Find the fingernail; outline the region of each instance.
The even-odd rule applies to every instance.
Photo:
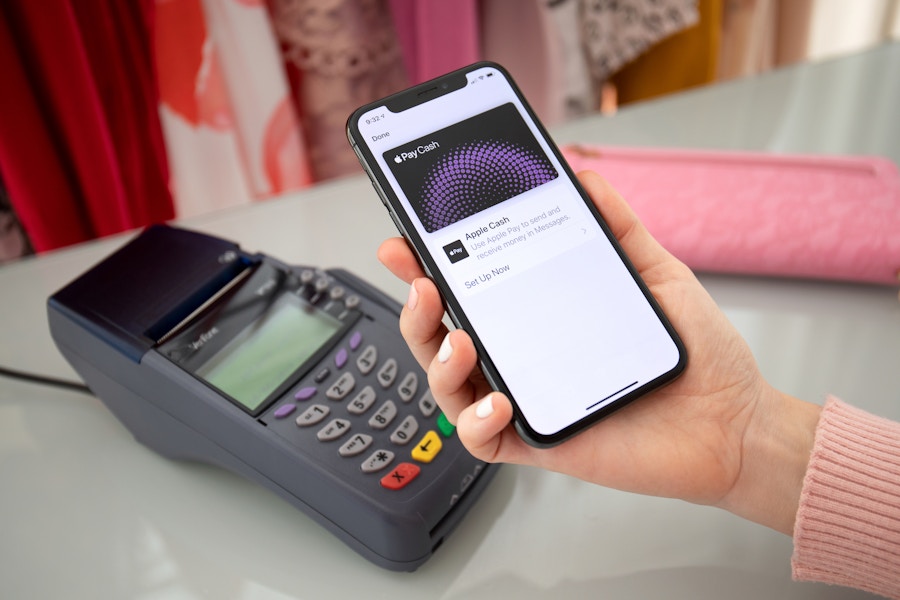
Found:
[[[494,410],[492,399],[492,394],[490,394],[484,398],[480,401],[476,407],[476,416],[482,419],[486,418],[492,414]]]
[[[411,310],[415,310],[418,300],[418,294],[417,290],[415,286],[415,282],[414,280],[410,286],[409,294],[407,301],[407,307]]]
[[[453,349],[450,343],[450,334],[448,333],[443,340],[440,347],[437,357],[440,363],[445,363],[451,357]]]

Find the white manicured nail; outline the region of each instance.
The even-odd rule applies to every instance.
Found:
[[[478,403],[476,407],[476,416],[482,419],[486,418],[492,414],[494,410],[492,399],[492,395],[489,394]]]
[[[450,343],[450,339],[449,338],[450,334],[448,333],[443,340],[438,353],[437,357],[440,363],[445,363],[451,357],[453,349]]]
[[[407,306],[410,310],[414,310],[416,308],[418,301],[418,294],[417,290],[415,286],[415,282],[414,280],[410,286],[407,302]]]

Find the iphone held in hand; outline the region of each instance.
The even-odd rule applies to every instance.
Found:
[[[627,403],[677,377],[686,365],[685,347],[506,71],[494,63],[478,63],[360,108],[348,120],[348,138],[402,234],[409,240],[427,274],[438,284],[453,322],[472,336],[486,378],[513,401],[515,423],[522,437],[538,446],[560,443]]]

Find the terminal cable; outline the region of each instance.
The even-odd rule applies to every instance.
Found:
[[[4,376],[10,378],[37,384],[52,386],[93,395],[94,395],[88,386],[80,382],[62,379],[21,371],[0,366],[0,376]]]

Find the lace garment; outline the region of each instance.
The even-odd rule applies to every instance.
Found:
[[[345,127],[347,117],[359,105],[402,89],[408,84],[400,48],[386,0],[269,0],[275,32],[285,57],[294,94],[308,141],[311,159],[316,179],[328,179],[358,170],[358,163],[346,140]]]

